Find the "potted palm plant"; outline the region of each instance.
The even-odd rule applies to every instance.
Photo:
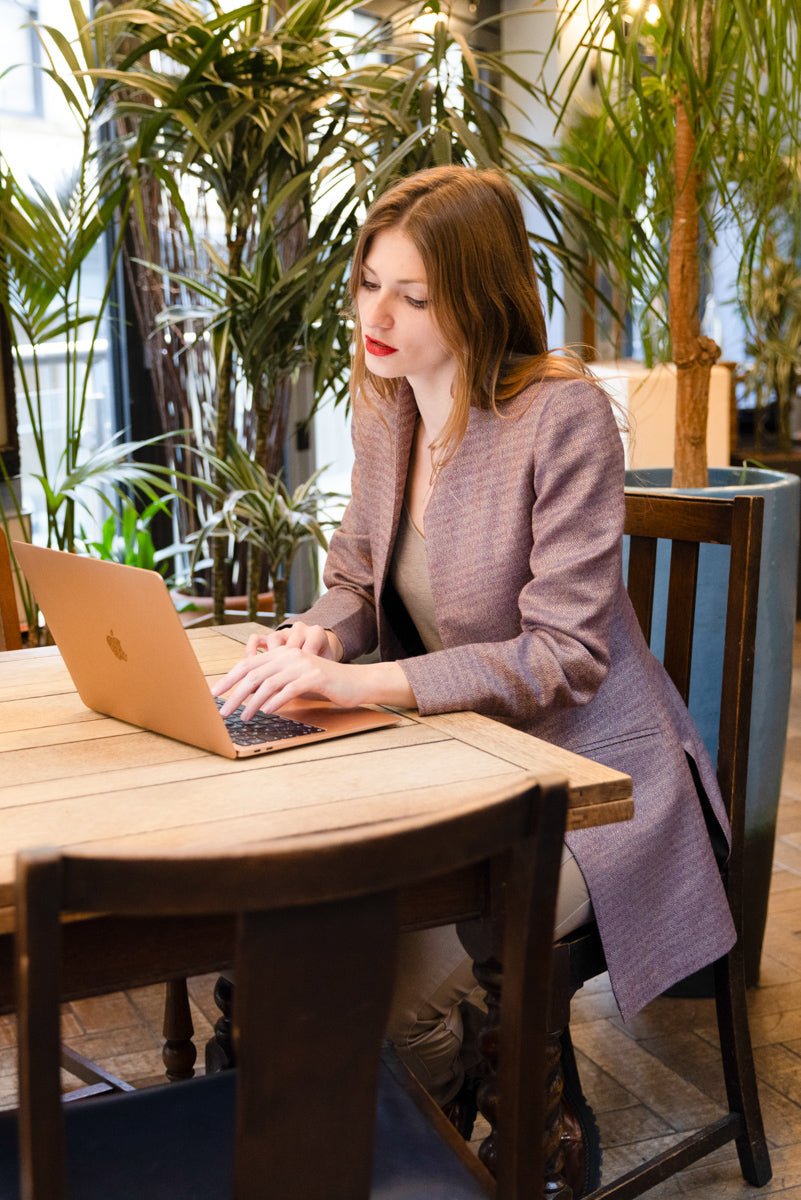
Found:
[[[738,283],[737,301],[746,330],[746,366],[742,417],[751,416],[750,429],[743,419],[739,431],[740,451],[743,456],[755,456],[780,465],[778,469],[801,472],[801,457],[797,452],[794,436],[798,413],[794,411],[801,377],[801,209],[797,202],[798,147],[788,147],[783,175],[779,174],[771,208],[753,255],[743,262]],[[744,406],[750,399],[754,408]]]
[[[260,555],[266,564],[272,589],[275,624],[281,624],[286,616],[289,581],[295,559],[301,547],[308,546],[313,574],[317,577],[317,549],[328,550],[327,532],[339,524],[331,509],[344,503],[346,497],[322,490],[316,485],[322,469],[318,470],[294,489],[290,489],[280,475],[269,475],[262,466],[251,458],[234,437],[230,435],[226,459],[214,462],[213,480],[206,485],[213,507],[195,537],[197,554],[205,543],[217,537],[233,537],[237,544],[244,544],[248,550],[248,619],[257,618],[259,573],[256,566]],[[213,459],[212,451],[204,450],[203,455]]]
[[[789,207],[798,205],[797,155],[801,108],[795,15],[769,7],[758,12],[720,0],[679,0],[666,6],[604,1],[574,39],[556,86],[545,90],[565,137],[568,172],[562,187],[596,222],[587,249],[610,280],[624,282],[623,295],[641,326],[644,346],[674,360],[677,383],[674,477],[676,487],[706,486],[705,440],[710,372],[721,351],[701,330],[703,249],[723,228],[737,227],[744,271],[758,253],[780,192]],[[577,6],[568,5],[552,49],[556,49],[579,18]],[[578,106],[574,98],[589,73],[593,81],[591,105]],[[599,200],[598,184],[607,184]]]
[[[591,76],[594,111],[590,120],[591,137],[573,138],[570,160],[571,182],[563,185],[574,203],[584,203],[596,218],[591,251],[608,278],[626,281],[623,291],[644,323],[644,341],[660,339],[676,367],[676,408],[674,468],[633,473],[630,485],[727,493],[738,488],[765,494],[766,507],[751,739],[753,766],[749,777],[747,869],[750,896],[746,954],[749,982],[757,982],[789,704],[799,516],[799,480],[777,472],[706,467],[706,437],[710,372],[720,350],[701,330],[701,263],[705,247],[723,226],[736,227],[741,245],[741,279],[759,257],[779,193],[790,206],[798,207],[798,130],[801,126],[797,8],[735,5],[725,0],[686,0],[637,6],[604,0],[580,31],[566,57],[559,88],[547,93],[563,127],[571,121],[580,82]],[[700,671],[707,686],[689,703],[714,758],[715,665]],[[711,568],[710,596],[719,593],[720,559]],[[615,203],[597,202],[597,183],[618,196]],[[649,249],[629,234],[634,229],[645,231]],[[709,615],[710,638],[722,617]],[[578,6],[568,6],[567,18],[577,19]]]
[[[302,364],[311,368],[315,404],[325,394],[342,394],[342,373],[348,362],[348,334],[340,316],[352,243],[363,208],[391,177],[437,162],[454,160],[502,166],[549,217],[551,230],[534,243],[543,278],[550,285],[552,267],[547,250],[570,262],[544,164],[546,154],[530,139],[509,133],[498,80],[517,76],[508,62],[487,45],[486,27],[473,37],[441,20],[431,35],[412,32],[417,6],[356,35],[343,28],[356,11],[356,0],[298,0],[288,5],[254,4],[230,11],[217,0],[157,0],[135,8],[122,5],[97,16],[90,27],[110,52],[91,74],[98,84],[97,113],[119,131],[108,146],[109,179],[121,172],[140,192],[143,178],[157,185],[158,204],[136,206],[143,214],[170,211],[166,222],[153,219],[138,227],[140,297],[155,297],[144,314],[148,343],[156,347],[155,359],[200,363],[188,389],[206,401],[193,405],[194,446],[214,449],[202,462],[225,462],[231,431],[270,476],[282,468],[293,378]],[[226,587],[224,539],[216,539],[214,587],[216,612],[221,615]],[[188,411],[173,391],[171,410]]]
[[[781,253],[772,235],[767,237],[763,251],[751,274],[747,295],[741,306],[748,334],[746,345],[748,365],[744,380],[746,392],[754,396],[753,452],[758,457],[771,446],[787,457],[795,450],[792,424],[794,403],[801,380],[801,263],[796,255]]]
[[[786,240],[779,237],[782,226],[789,223],[783,212],[772,225],[740,295],[740,304],[747,332],[746,351],[748,358],[744,379],[745,401],[753,400],[753,407],[744,406],[738,410],[738,445],[732,456],[732,462],[751,463],[801,477],[801,454],[793,432],[796,406],[801,375],[801,260],[796,239]],[[801,619],[801,553],[798,561],[796,617]]]

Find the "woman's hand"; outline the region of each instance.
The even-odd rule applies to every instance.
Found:
[[[346,664],[338,661],[343,649],[336,636],[318,626],[307,626],[297,623],[289,629],[254,635],[247,644],[247,656],[211,688],[214,695],[229,693],[221,710],[223,716],[230,715],[240,704],[244,706],[241,718],[248,720],[259,710],[274,712],[292,699],[324,699],[347,708],[364,703],[380,703],[411,707],[415,705],[414,695],[402,670],[396,663]]]
[[[333,632],[318,625],[309,626],[302,622],[297,622],[285,628],[252,635],[245,646],[247,656],[288,646],[340,662],[343,656],[343,648],[339,639]]]

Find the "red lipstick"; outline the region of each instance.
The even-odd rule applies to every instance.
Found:
[[[365,336],[365,347],[368,353],[377,356],[387,356],[396,352],[396,348],[389,346],[366,335]]]

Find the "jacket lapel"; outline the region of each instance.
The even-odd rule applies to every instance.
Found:
[[[396,403],[385,413],[391,436],[391,474],[386,489],[382,489],[381,502],[382,510],[374,528],[380,531],[373,548],[374,560],[374,576],[377,603],[385,585],[400,520],[406,485],[411,447],[417,415],[417,409],[411,389],[405,381]]]

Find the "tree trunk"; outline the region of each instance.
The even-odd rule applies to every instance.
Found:
[[[686,92],[676,100],[675,198],[669,258],[669,317],[673,356],[676,367],[676,414],[673,487],[704,487],[708,485],[706,442],[711,369],[721,352],[714,341],[701,335],[699,313],[700,281],[698,243],[699,229],[698,178],[695,162],[696,134]]]

